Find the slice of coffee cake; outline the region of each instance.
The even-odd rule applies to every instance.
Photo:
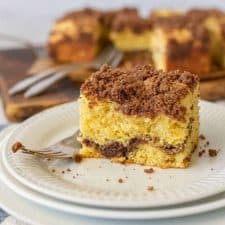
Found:
[[[153,60],[156,69],[161,69],[165,71],[170,71],[178,68],[182,70],[186,70],[195,73],[199,74],[201,78],[204,78],[204,74],[210,73],[211,69],[211,64],[210,43],[208,30],[200,23],[198,23],[190,18],[190,16],[184,15],[175,15],[173,16],[163,17],[154,19],[153,28],[151,39],[151,48]]]
[[[151,28],[151,24],[149,20],[141,18],[138,14],[131,13],[128,11],[124,11],[122,12],[121,12],[113,19],[109,36],[111,40],[117,48],[123,51],[132,51],[149,50],[150,46]]]
[[[81,87],[80,108],[80,129],[81,133],[79,138],[82,144],[82,148],[80,152],[83,157],[93,157],[97,158],[104,157],[112,159],[112,161],[134,163],[154,166],[158,166],[163,168],[174,167],[183,168],[188,166],[190,162],[192,153],[198,142],[199,119],[198,108],[199,82],[198,77],[188,72],[173,71],[169,72],[156,71],[150,65],[138,66],[130,70],[111,69],[110,67],[105,65],[97,72],[92,75]]]
[[[80,11],[74,11],[65,15],[65,16],[58,20],[53,27],[48,40],[48,47],[49,55],[56,61],[61,63],[72,62],[84,62],[92,60],[96,57],[104,42],[106,29],[105,25],[104,16],[102,12],[87,8]]]
[[[202,23],[204,27],[208,30],[209,34],[210,44],[210,49],[212,60],[214,64],[221,67],[221,68],[225,68],[225,53],[224,55],[225,49],[225,16],[224,12],[217,9],[193,9],[186,12],[189,19],[199,24],[201,24]]]

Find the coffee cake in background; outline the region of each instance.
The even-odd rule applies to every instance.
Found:
[[[207,30],[209,34],[210,47],[210,51],[213,63],[218,64],[221,68],[225,68],[225,52],[224,54],[225,46],[225,17],[224,12],[216,9],[209,9],[205,10],[201,9],[192,9],[187,12],[187,16],[189,17],[195,22],[203,25]]]
[[[180,69],[193,72],[200,75],[200,77],[204,79],[204,74],[211,72],[211,61],[209,49],[209,40],[207,30],[203,27],[199,26],[195,21],[192,22],[187,16],[183,15],[177,15],[171,14],[171,15],[155,18],[153,20],[154,22],[152,36],[151,48],[154,64],[157,69],[162,69],[165,71],[169,71],[175,69]]]
[[[141,17],[140,15],[124,11],[118,15],[112,20],[109,38],[114,44],[114,45],[122,51],[129,51],[127,52],[133,51],[148,50],[150,46],[151,23],[150,21]]]
[[[142,17],[136,8],[124,8],[111,11],[105,11],[87,8],[80,11],[74,11],[57,20],[50,34],[48,44],[49,54],[55,61],[60,63],[71,62],[86,62],[92,60],[96,57],[102,46],[111,41],[115,47],[124,52],[143,51],[150,51],[153,61],[148,61],[157,69],[161,69],[167,71],[178,69],[186,70],[198,74],[202,80],[214,77],[211,74],[215,66],[220,70],[224,69],[224,36],[223,31],[225,15],[222,11],[214,9],[192,9],[187,11],[160,9],[150,12],[148,17]]]
[[[85,62],[93,60],[95,58],[105,44],[106,45],[109,41],[109,36],[110,28],[115,27],[117,19],[124,19],[129,20],[138,17],[136,21],[137,21],[136,29],[140,29],[140,19],[136,8],[124,8],[116,10],[110,11],[101,11],[96,9],[86,8],[79,11],[74,11],[67,14],[58,20],[57,20],[52,29],[49,36],[48,45],[48,50],[49,54],[55,61],[60,63],[73,62]],[[136,39],[134,43],[139,43]]]
[[[20,121],[46,108],[62,103],[76,99],[80,83],[84,81],[94,70],[74,71],[68,74],[70,76],[55,84],[41,95],[28,99],[24,98],[22,94],[11,96],[7,93],[10,87],[25,77],[30,76],[31,68],[33,73],[39,72],[57,65],[72,62],[80,63],[87,62],[92,62],[98,55],[106,44],[111,42],[125,54],[119,66],[125,70],[129,69],[138,64],[152,64],[155,68],[167,71],[178,68],[198,74],[202,80],[200,86],[200,94],[203,99],[212,100],[225,99],[224,47],[224,19],[223,6],[220,10],[213,9],[212,5],[207,5],[208,9],[199,8],[195,8],[195,4],[185,7],[181,7],[177,4],[166,2],[159,5],[155,2],[141,4],[137,7],[133,4],[117,4],[115,0],[115,3],[107,3],[107,7],[102,7],[101,3],[97,3],[88,7],[77,7],[78,2],[68,10],[62,10],[54,16],[54,20],[50,23],[47,31],[49,35],[48,40],[48,47],[44,50],[49,52],[49,58],[33,58],[32,51],[29,50],[32,56],[29,60],[24,55],[16,54],[12,57],[11,51],[1,51],[0,54],[3,58],[0,69],[1,75],[1,90],[6,114],[11,121]],[[37,42],[37,38],[33,37],[32,42]],[[26,64],[26,68],[17,65]],[[11,68],[17,66],[16,72]],[[146,8],[142,6],[146,4]]]
[[[87,8],[79,11],[75,11],[68,13],[57,21],[53,27],[51,31],[50,36],[48,42],[48,48],[49,54],[52,58],[58,62],[62,63],[71,62],[81,62],[93,60],[99,52],[105,41],[105,37],[107,32],[107,27],[104,18],[103,13],[99,11]]]

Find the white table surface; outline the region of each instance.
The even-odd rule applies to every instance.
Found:
[[[13,35],[19,37],[27,39],[36,44],[44,43],[46,41],[50,27],[55,19],[66,11],[76,8],[80,8],[84,6],[90,6],[100,8],[116,8],[124,6],[134,6],[138,7],[143,15],[147,14],[151,8],[176,8],[185,9],[193,7],[217,7],[221,9],[225,9],[225,0],[210,0],[200,1],[188,0],[184,1],[180,0],[150,0],[152,1],[144,0],[115,0],[111,1],[105,0],[97,0],[93,1],[85,0],[68,0],[64,1],[56,0],[41,0],[37,1],[33,0],[28,1],[26,0],[0,0],[0,33]],[[173,219],[168,221],[166,220],[142,223],[148,225],[167,225],[171,224],[176,225],[185,225],[189,224],[194,225],[225,225],[225,208],[214,212],[189,217]],[[0,103],[0,125],[7,123],[7,121],[4,115],[1,101]],[[100,225],[99,221],[87,219],[83,224],[96,224]],[[120,224],[115,222],[103,221],[103,224]],[[139,223],[135,222],[123,223],[126,224],[133,225]],[[225,105],[225,101],[220,103]],[[1,45],[1,39],[0,41],[0,47]],[[85,218],[81,218],[82,221]]]

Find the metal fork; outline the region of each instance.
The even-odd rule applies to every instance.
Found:
[[[35,155],[36,156],[44,158],[49,158],[64,159],[68,159],[72,158],[76,160],[76,157],[79,156],[79,150],[81,146],[81,145],[77,140],[77,138],[79,134],[79,129],[76,133],[48,147],[39,149],[32,149],[25,147],[22,143],[18,142],[14,143],[12,147],[12,151],[15,153],[19,151],[25,154]]]
[[[16,84],[12,87],[10,88],[9,93],[10,95],[14,95],[25,90],[24,97],[28,98],[40,94],[45,91],[52,85],[57,82],[63,79],[69,72],[77,70],[82,68],[89,69],[94,69],[96,70],[100,68],[104,63],[108,64],[113,68],[117,66],[121,62],[123,55],[123,54],[111,45],[108,46],[104,48],[100,54],[94,61],[90,63],[80,64],[66,64],[54,67],[33,75],[33,76],[26,78]]]

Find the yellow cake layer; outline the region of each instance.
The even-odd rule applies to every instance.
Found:
[[[139,145],[134,151],[129,154],[127,158],[123,157],[110,159],[114,162],[130,163],[134,163],[143,165],[156,166],[163,168],[185,168],[189,166],[190,161],[192,153],[197,145],[198,144],[199,122],[197,115],[192,125],[192,129],[184,147],[183,151],[176,154],[167,154],[161,149],[153,146],[149,143]],[[101,155],[100,151],[94,148],[83,145],[80,152],[84,157],[103,158],[105,157]],[[198,114],[198,106],[196,106],[193,113]]]
[[[188,138],[185,146],[182,152],[175,154],[170,155],[165,153],[165,152],[158,148],[154,147],[149,144],[143,144],[137,147],[134,151],[129,154],[127,158],[123,157],[110,159],[114,162],[130,163],[134,163],[143,165],[156,166],[163,168],[185,168],[189,166],[190,161],[192,153],[197,145],[198,144],[199,122],[197,118],[196,118],[193,123],[190,137]],[[98,150],[91,147],[83,146],[80,153],[85,157],[104,158]],[[194,110],[198,110],[197,108]]]
[[[176,145],[182,143],[188,134],[188,130],[189,120],[191,117],[196,118],[198,117],[198,113],[197,109],[193,114],[192,105],[197,105],[198,86],[195,92],[188,95],[182,100],[182,104],[187,108],[185,118],[186,118],[185,122],[182,122],[162,114],[153,119],[142,116],[137,116],[125,115],[120,111],[115,108],[117,108],[115,103],[108,101],[100,101],[94,106],[90,108],[89,103],[87,98],[81,95],[80,102],[80,129],[83,138],[87,138],[93,140],[101,145],[107,144],[109,140],[115,140],[125,145],[128,143],[131,138],[148,136],[155,137],[160,137],[159,145],[168,144]]]
[[[140,33],[136,33],[131,30],[127,28],[122,31],[119,32],[111,31],[110,36],[111,41],[112,41],[117,48],[123,51],[131,51],[144,50],[148,50],[150,47],[151,36],[151,32],[148,30],[144,31]]]

